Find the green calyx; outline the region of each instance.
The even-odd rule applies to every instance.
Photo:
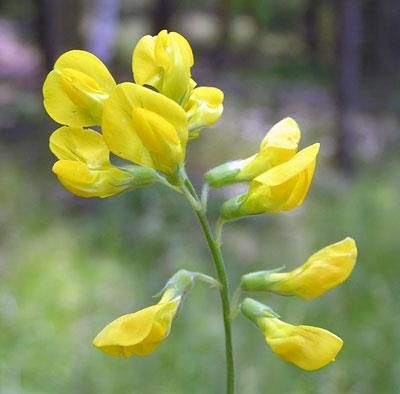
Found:
[[[264,291],[268,291],[271,284],[277,283],[276,277],[270,275],[281,271],[286,267],[283,266],[276,269],[270,270],[259,271],[246,274],[242,276],[241,281],[241,290],[249,292]]]
[[[127,165],[129,166],[118,167],[122,170],[130,175],[131,175],[131,179],[127,182],[134,187],[149,185],[159,181],[162,177],[153,169],[148,167],[135,165]]]
[[[163,288],[155,297],[159,297],[167,291],[172,289],[172,297],[179,296],[184,296],[190,289],[194,284],[196,279],[204,282],[210,285],[210,287],[221,288],[221,284],[217,280],[210,276],[197,272],[193,272],[183,269],[178,271],[171,277],[169,279]]]
[[[277,318],[281,317],[268,306],[261,303],[251,298],[245,298],[240,305],[240,309],[243,314],[248,318],[256,323],[258,319],[263,318]]]
[[[241,211],[241,207],[245,200],[248,194],[244,193],[243,193],[224,202],[221,208],[221,218],[225,221],[230,221],[235,220],[247,215],[242,213]]]
[[[245,160],[236,160],[234,161],[228,162],[218,166],[210,170],[206,173],[204,177],[207,184],[211,187],[216,188],[242,181],[236,178],[240,172],[245,164]]]

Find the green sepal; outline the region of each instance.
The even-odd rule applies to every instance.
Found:
[[[257,322],[257,319],[264,318],[277,318],[281,317],[268,306],[261,303],[251,298],[245,298],[242,302],[240,306],[240,310],[246,317],[255,322]]]
[[[162,289],[153,297],[159,297],[166,291],[172,289],[174,290],[175,296],[181,296],[185,295],[187,291],[191,288],[194,282],[195,278],[195,273],[183,269],[178,271],[172,276],[168,280]]]
[[[240,209],[245,200],[247,196],[247,193],[243,193],[224,202],[221,208],[221,218],[225,221],[229,221],[238,219],[247,215],[242,213]]]
[[[236,161],[231,161],[218,166],[208,171],[204,176],[205,181],[207,182],[210,187],[216,188],[242,181],[237,179],[237,176],[240,172],[245,164],[245,160],[234,160]]]
[[[221,284],[216,279],[212,277],[199,272],[193,272],[183,269],[178,271],[172,276],[169,279],[159,293],[158,293],[153,297],[159,297],[168,290],[173,290],[174,294],[173,296],[184,296],[190,289],[194,284],[196,279],[204,282],[210,285],[210,287],[221,288]]]
[[[241,279],[241,289],[244,291],[250,292],[263,291],[267,291],[269,286],[276,281],[269,280],[269,275],[273,273],[280,272],[287,267],[284,265],[280,267],[275,269],[254,272],[243,275]]]
[[[127,173],[132,177],[126,182],[133,187],[137,187],[149,185],[159,181],[162,177],[153,169],[148,167],[136,165],[130,165],[126,166],[118,167],[118,168]]]

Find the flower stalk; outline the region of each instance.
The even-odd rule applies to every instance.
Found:
[[[183,169],[182,171],[183,177],[182,192],[188,199],[194,209],[197,216],[211,255],[213,259],[218,279],[221,285],[219,289],[222,306],[225,338],[226,368],[226,394],[234,394],[235,386],[235,374],[233,353],[232,336],[230,313],[229,286],[226,270],[221,250],[220,241],[216,240],[212,232],[206,212],[204,208],[205,204],[202,204],[197,194],[195,189]],[[199,204],[192,204],[194,199]]]

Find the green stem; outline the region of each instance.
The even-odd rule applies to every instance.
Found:
[[[225,336],[226,361],[227,375],[227,394],[234,394],[234,369],[233,352],[230,315],[229,294],[228,281],[221,251],[214,239],[206,216],[203,210],[196,211],[196,212],[210,251],[214,261],[217,273],[218,279],[222,286],[220,289],[220,294],[223,310],[223,316]]]
[[[227,378],[226,393],[229,394],[234,394],[234,367],[233,352],[231,328],[229,294],[229,286],[225,267],[219,243],[217,243],[213,236],[204,208],[204,204],[192,204],[198,218],[206,240],[211,254],[213,258],[219,281],[222,285],[219,290],[222,303],[223,313],[223,317],[225,336],[226,363],[227,373],[226,380]],[[185,180],[183,188],[187,188],[191,196],[198,202],[200,202],[199,198],[193,186],[187,177],[185,175]],[[183,194],[187,196],[187,192]],[[190,203],[190,198],[188,198]]]

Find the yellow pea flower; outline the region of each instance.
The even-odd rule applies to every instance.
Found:
[[[62,185],[68,190],[74,194],[81,197],[99,197],[103,198],[117,194],[129,188],[133,188],[133,180],[132,176],[112,165],[109,160],[109,150],[101,134],[89,129],[85,130],[77,127],[68,127],[64,126],[54,131],[50,138],[50,150],[60,159],[53,165],[53,170]]]
[[[109,355],[129,357],[130,355],[145,356],[153,352],[169,334],[172,322],[176,314],[181,301],[181,296],[173,296],[174,290],[166,291],[159,303],[136,312],[122,316],[113,321],[104,328],[96,337],[92,344]]]
[[[266,341],[273,352],[285,360],[307,371],[314,371],[319,369],[334,361],[336,356],[343,346],[343,342],[340,338],[329,331],[321,328],[304,325],[295,326],[284,322],[276,318],[262,318],[257,322],[264,335]]]
[[[147,35],[141,38],[134,49],[132,59],[132,66],[135,82],[140,85],[149,85],[154,87],[161,93],[181,104],[186,96],[191,85],[191,68],[194,62],[192,50],[187,40],[182,36],[175,32],[167,32],[167,30],[163,30],[155,36]]]
[[[64,125],[77,126],[87,126],[100,125],[104,103],[107,98],[116,84],[113,78],[104,64],[94,55],[88,52],[80,50],[72,50],[61,55],[54,65],[54,69],[48,75],[43,86],[44,106],[48,114],[57,122]]]
[[[357,256],[357,249],[355,241],[351,238],[347,237],[339,242],[329,245],[315,253],[301,266],[289,272],[273,272],[269,273],[266,271],[247,274],[242,277],[242,289],[246,291],[269,291],[285,295],[295,295],[307,300],[313,299],[344,282],[350,275],[355,265]]]
[[[296,154],[301,136],[301,133],[297,123],[294,119],[287,117],[274,125],[267,133],[261,143],[259,148],[259,152],[246,159],[225,163],[210,170],[205,174],[205,179],[211,187],[220,187],[232,183],[250,181],[271,168],[286,162]]]
[[[270,347],[273,352],[283,359],[307,371],[314,371],[319,369],[334,361],[337,355],[343,346],[343,342],[340,338],[329,331],[321,328],[304,325],[293,325],[286,323],[279,319],[274,317],[259,317],[260,313],[254,313],[256,301],[247,298],[243,302],[241,308],[244,315],[255,322],[262,332],[266,342]]]
[[[261,174],[251,181],[248,193],[236,197],[224,203],[221,212],[223,219],[228,220],[232,220],[242,216],[269,213],[276,213],[282,211],[287,211],[295,208],[302,204],[308,192],[314,172],[316,163],[316,159],[319,149],[319,144],[315,144],[306,148],[299,152],[286,162],[276,166]]]
[[[184,161],[188,136],[186,115],[182,108],[172,100],[160,94],[149,89],[133,83],[122,83],[115,88],[106,103],[103,114],[102,131],[106,142],[111,151],[116,155],[132,162],[159,170],[169,175],[173,174],[179,165]]]
[[[197,87],[192,90],[189,96],[189,98],[184,108],[188,117],[189,137],[191,139],[197,138],[203,128],[211,125],[218,121],[223,111],[223,104],[224,94],[220,89],[213,87]]]

